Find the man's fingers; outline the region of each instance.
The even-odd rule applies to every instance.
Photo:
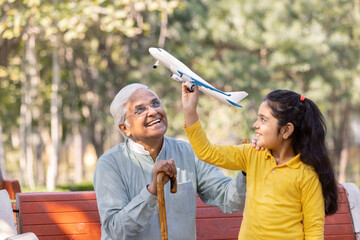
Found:
[[[171,177],[176,176],[177,171],[176,168],[174,159],[169,159],[171,160],[167,161],[162,160],[159,167],[158,172],[162,171],[167,175]]]
[[[253,147],[257,149],[257,139],[253,138],[252,140],[251,138],[251,143]]]
[[[253,147],[254,148],[259,151],[260,149],[262,151],[266,149],[263,147],[259,147],[257,144],[257,139],[255,138],[254,137],[251,141],[251,143]]]
[[[171,175],[176,177],[177,173],[176,165],[175,164],[175,160],[171,158],[170,160],[169,158],[169,161],[172,173],[173,174]]]

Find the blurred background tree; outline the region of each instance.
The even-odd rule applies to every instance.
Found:
[[[360,140],[359,136],[360,84],[360,1],[328,0],[324,1],[286,0],[279,1],[249,0],[206,0],[188,1],[142,0],[132,1],[80,0],[76,1],[4,0],[0,4],[0,166],[4,176],[20,179],[23,186],[34,189],[38,186],[46,186],[47,191],[53,191],[58,184],[91,181],[97,158],[105,151],[123,140],[120,134],[115,129],[109,110],[110,101],[122,87],[133,82],[140,82],[155,90],[163,101],[170,121],[167,135],[186,140],[182,129],[183,121],[180,94],[181,85],[169,78],[169,70],[160,66],[155,72],[152,68],[154,61],[147,48],[156,46],[164,48],[216,87],[224,91],[246,90],[250,95],[243,101],[244,109],[230,108],[204,95],[200,97],[199,109],[202,121],[211,140],[220,144],[240,144],[244,137],[253,138],[252,124],[256,117],[258,107],[265,95],[272,90],[280,88],[290,89],[303,94],[317,103],[325,117],[328,129],[327,145],[340,182],[354,182],[360,186]]]

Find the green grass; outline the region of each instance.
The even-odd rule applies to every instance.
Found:
[[[54,191],[55,192],[77,191],[92,191],[94,190],[93,183],[91,182],[83,182],[78,184],[72,183],[57,185]],[[27,186],[25,186],[21,188],[22,193],[23,192],[48,192],[45,186],[36,186],[35,189],[31,189]]]

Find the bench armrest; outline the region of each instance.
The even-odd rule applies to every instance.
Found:
[[[3,179],[2,186],[3,189],[7,190],[7,191],[9,195],[11,200],[15,200],[16,198],[16,193],[20,193],[21,192],[21,188],[18,180],[9,180]]]

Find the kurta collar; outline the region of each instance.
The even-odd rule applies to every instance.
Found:
[[[137,143],[131,139],[130,138],[126,139],[128,140],[128,145],[130,150],[142,155],[150,156],[150,153],[146,150],[145,150],[144,146],[141,146],[143,145]],[[165,139],[164,139],[161,151],[159,152],[163,151],[163,150],[165,146]]]

